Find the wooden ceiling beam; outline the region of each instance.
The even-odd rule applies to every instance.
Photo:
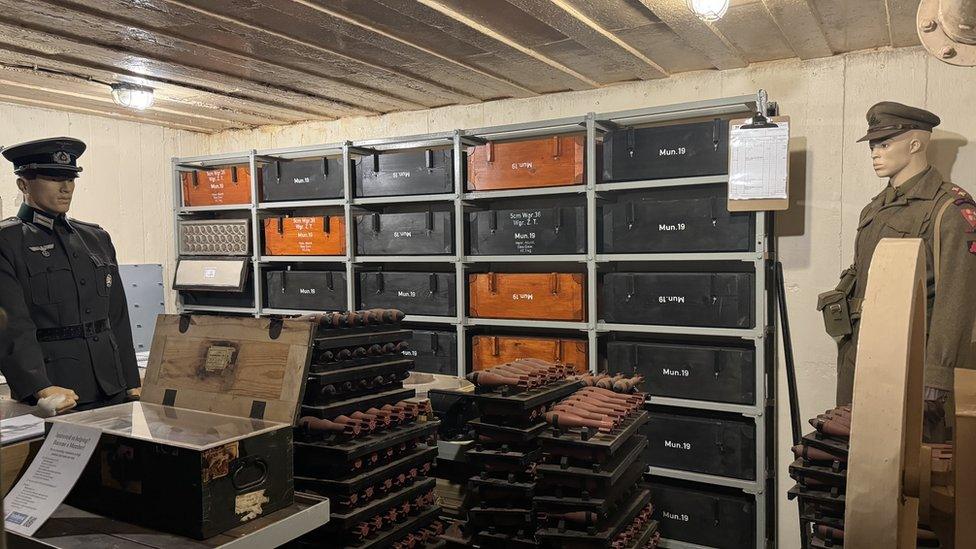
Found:
[[[763,5],[787,42],[800,59],[808,59],[828,57],[834,54],[828,42],[822,27],[822,22],[807,0],[762,0]]]
[[[335,119],[336,109],[329,102],[288,90],[275,88],[233,77],[218,75],[199,69],[168,64],[164,62],[134,55],[44,32],[4,23],[0,16],[0,50],[31,57],[42,67],[64,64],[74,68],[69,71],[84,73],[90,70],[97,70],[125,77],[134,82],[156,87],[162,83],[191,90],[202,90],[230,97],[242,98],[303,114],[305,119]],[[139,69],[130,68],[135,64]]]
[[[744,67],[748,64],[732,43],[714,26],[704,22],[691,12],[685,0],[640,0],[645,6],[667,25],[687,44],[698,51],[713,63],[716,68],[724,70]]]
[[[289,43],[314,50],[321,53],[339,58],[347,62],[367,68],[377,72],[382,76],[400,78],[418,83],[441,92],[447,95],[446,99],[451,99],[457,102],[478,102],[479,98],[473,96],[448,84],[441,82],[437,82],[414,73],[368,62],[360,58],[347,55],[337,50],[304,40],[285,33],[249,23],[238,18],[231,17],[178,0],[162,0],[162,1],[200,14],[213,19],[255,32],[266,34]],[[389,93],[373,87],[361,85],[362,89],[380,93]],[[427,105],[417,105],[425,109]],[[58,0],[41,0],[45,1],[60,1]],[[158,28],[153,30],[161,32]]]
[[[437,0],[415,0],[419,3],[475,31],[518,51],[563,73],[584,84],[589,88],[597,88],[602,87],[600,83],[547,56],[488,26],[483,24],[444,4]]]
[[[0,62],[0,88],[16,87],[41,91],[49,91],[118,109],[123,112],[134,113],[115,104],[108,85],[104,82],[94,78],[85,78],[77,75],[32,68]],[[185,118],[189,124],[197,120],[201,124],[212,124],[227,128],[250,128],[265,124],[283,123],[283,121],[226,109],[218,109],[211,107],[203,107],[171,97],[162,90],[155,90],[155,102],[151,112]]]
[[[378,35],[431,56],[435,57],[460,68],[466,71],[470,71],[516,90],[522,95],[534,96],[539,94],[531,89],[508,78],[480,68],[464,61],[454,58],[382,29],[375,25],[361,19],[329,8],[320,4],[306,0],[291,0],[294,2],[339,20],[343,22],[360,28],[370,33]]]
[[[60,111],[65,111],[106,117],[138,123],[159,125],[174,129],[205,133],[215,133],[229,128],[217,127],[190,123],[168,119],[144,110],[140,114],[122,112],[118,110],[75,98],[69,101],[69,97],[54,91],[47,91],[27,90],[16,87],[9,87],[0,85],[0,102],[11,103]]]
[[[512,4],[551,26],[596,54],[604,56],[629,68],[640,79],[655,79],[669,76],[667,70],[590,17],[565,0],[550,0],[546,2],[539,2],[535,0],[507,0]]]

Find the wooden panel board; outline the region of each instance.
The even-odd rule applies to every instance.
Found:
[[[185,333],[180,333],[180,315],[159,315],[156,327],[142,393],[142,401],[242,417],[251,417],[257,401],[263,403],[262,419],[292,423],[297,413],[308,369],[314,325],[306,321],[284,320],[278,338],[272,339],[270,332],[272,319],[263,318],[193,315]],[[218,359],[221,349],[227,349],[230,363],[225,366]]]
[[[922,403],[926,318],[926,264],[921,239],[882,239],[874,253],[870,268],[862,312],[857,352],[847,478],[845,520],[845,546],[915,549],[918,517],[918,499],[904,493],[904,480],[918,474],[922,426]]]

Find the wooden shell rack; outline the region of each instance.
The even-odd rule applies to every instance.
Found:
[[[444,526],[436,519],[441,509],[435,504],[433,470],[436,464],[436,448],[430,445],[440,423],[434,419],[428,401],[415,399],[415,391],[403,388],[402,382],[413,363],[401,353],[412,332],[400,328],[400,311],[359,311],[322,316],[314,340],[314,352],[302,407],[302,415],[295,428],[295,490],[314,499],[330,499],[332,506],[331,522],[302,539],[305,544],[353,547],[425,547],[438,542]]]
[[[555,409],[547,418],[553,425],[539,436],[544,454],[543,462],[536,467],[536,493],[533,501],[539,528],[536,536],[542,547],[607,548],[614,549],[656,547],[657,524],[651,518],[650,493],[642,481],[644,469],[642,455],[648,444],[647,439],[636,433],[649,417],[641,404],[610,404],[612,396],[599,402],[595,393],[584,390],[565,400],[567,407]],[[564,427],[558,414],[563,413],[568,424],[589,417],[594,419],[601,414],[571,405],[574,398],[594,398],[586,404],[592,411],[603,405],[609,414],[612,406],[618,410],[607,416],[616,418],[610,427],[605,424],[598,429],[587,427]],[[574,410],[580,415],[575,417],[567,410]],[[643,396],[638,396],[633,400],[643,402]]]
[[[816,430],[804,436],[800,445],[792,449],[797,459],[789,466],[789,475],[798,482],[788,493],[789,499],[798,499],[801,527],[810,547],[817,546],[843,547],[843,537],[823,536],[814,535],[819,526],[823,533],[831,533],[834,529],[842,531],[844,525],[847,461],[849,450],[849,438],[828,427],[823,420],[825,415],[809,420]],[[825,414],[831,414],[836,411],[829,411]]]
[[[531,389],[513,387],[477,388],[475,399],[482,417],[469,423],[475,435],[476,442],[466,455],[467,459],[480,474],[469,479],[468,488],[471,504],[467,510],[468,518],[467,530],[472,533],[473,541],[481,547],[538,547],[535,540],[536,518],[533,504],[536,482],[532,470],[542,457],[538,438],[546,429],[542,416],[552,404],[581,387],[581,382],[562,379]]]

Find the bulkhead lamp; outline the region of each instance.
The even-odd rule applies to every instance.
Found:
[[[153,105],[154,101],[154,90],[148,87],[127,83],[117,83],[111,85],[113,99],[115,103],[123,107],[141,111],[147,109]]]

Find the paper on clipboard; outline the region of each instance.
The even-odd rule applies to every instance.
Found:
[[[730,200],[782,199],[788,199],[788,163],[789,121],[776,122],[777,127],[742,129],[743,124],[733,125],[730,129],[730,156],[728,196]]]

